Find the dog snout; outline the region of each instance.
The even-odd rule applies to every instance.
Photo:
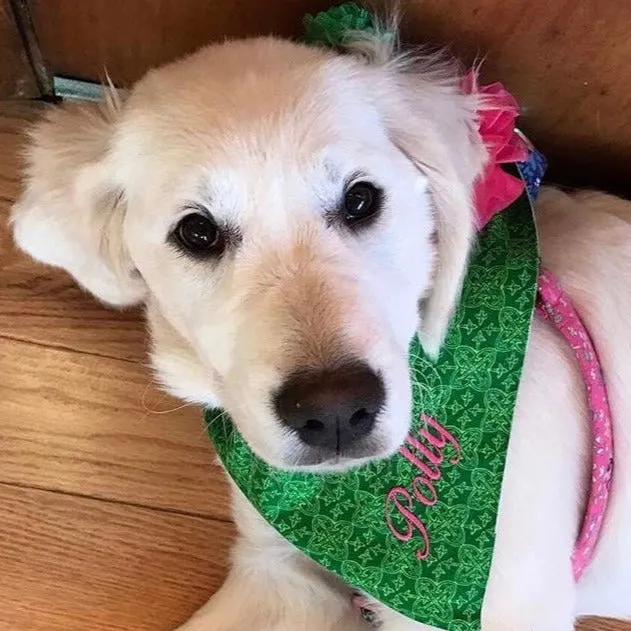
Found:
[[[285,425],[294,430],[305,444],[338,454],[342,453],[372,431],[378,414],[385,402],[385,391],[382,378],[364,362],[352,362],[332,369],[306,370],[295,374],[286,381],[276,395],[274,402],[278,416]]]

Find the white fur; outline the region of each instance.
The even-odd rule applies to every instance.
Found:
[[[269,38],[212,46],[188,58],[149,74],[122,105],[53,111],[33,132],[26,191],[12,214],[16,243],[40,261],[63,267],[100,299],[116,305],[145,301],[150,325],[154,366],[165,387],[188,401],[225,406],[258,455],[279,466],[298,466],[300,447],[270,412],[269,396],[287,374],[305,362],[333,362],[338,355],[358,355],[384,375],[389,400],[377,426],[378,447],[368,457],[385,456],[397,448],[407,431],[410,412],[406,348],[417,327],[427,351],[437,354],[459,294],[474,233],[471,187],[484,162],[484,150],[474,130],[476,98],[460,96],[457,77],[450,68],[396,61],[390,46],[363,38],[346,57]],[[589,445],[584,389],[566,346],[545,323],[535,323],[519,396],[500,507],[496,547],[483,614],[483,631],[571,631],[577,614],[631,615],[631,346],[631,207],[626,202],[599,194],[568,195],[545,189],[536,207],[544,264],[559,276],[587,322],[602,356],[615,419],[616,463],[612,503],[595,560],[579,586],[573,584],[569,560],[585,500]],[[365,628],[350,605],[349,591],[279,538],[235,491],[235,517],[240,533],[227,583],[183,629],[187,631],[351,631]],[[238,227],[242,241],[220,261],[199,263],[176,253],[166,240],[170,230],[192,204],[205,206],[217,219]],[[386,190],[386,206],[379,224],[356,236],[326,224],[325,211],[335,207],[345,179],[360,170]],[[384,609],[384,631],[411,631],[424,628]],[[345,467],[344,460],[319,465]]]

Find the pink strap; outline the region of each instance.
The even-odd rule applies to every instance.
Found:
[[[570,301],[553,275],[548,270],[542,270],[538,286],[537,313],[552,323],[570,345],[577,359],[582,376],[585,382],[591,419],[592,449],[592,471],[588,501],[581,530],[572,557],[572,566],[575,580],[578,581],[591,559],[602,528],[610,491],[613,468],[613,446],[611,413],[600,361],[589,334]]]

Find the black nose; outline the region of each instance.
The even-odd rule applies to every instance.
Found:
[[[361,362],[343,364],[335,369],[310,370],[297,373],[286,381],[276,395],[274,403],[279,417],[285,424],[297,432],[303,442],[311,446],[324,448],[337,453],[342,452],[356,441],[370,433],[374,426],[376,417],[384,403],[385,393],[382,379],[368,366]]]

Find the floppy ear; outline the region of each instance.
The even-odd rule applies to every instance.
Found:
[[[463,93],[458,65],[438,56],[414,56],[397,53],[396,18],[378,29],[375,35],[356,34],[345,43],[351,52],[360,56],[377,75],[371,77],[371,91],[392,141],[428,179],[436,229],[437,251],[432,288],[420,306],[419,338],[426,352],[434,358],[438,355],[460,296],[476,225],[473,203],[473,183],[482,172],[487,154],[477,129],[476,112],[480,104],[478,95]]]
[[[14,207],[10,218],[17,246],[39,261],[66,269],[79,284],[106,303],[119,306],[131,305],[142,300],[146,286],[135,270],[123,244],[122,229],[124,214],[124,199],[108,178],[107,153],[119,108],[115,99],[111,96],[105,104],[68,105],[54,108],[30,131],[25,178],[25,191]]]
[[[428,189],[432,200],[436,233],[436,257],[431,291],[420,303],[420,321],[419,338],[426,352],[436,358],[447,333],[453,313],[460,297],[472,244],[476,234],[476,219],[473,198],[473,183],[482,172],[486,159],[486,153],[475,123],[476,95],[462,95],[459,80],[446,79],[421,70],[416,75],[412,68],[398,78],[399,102],[392,104],[387,122],[392,140],[416,167],[428,177]]]

